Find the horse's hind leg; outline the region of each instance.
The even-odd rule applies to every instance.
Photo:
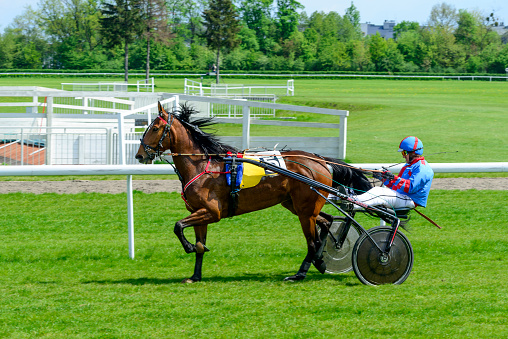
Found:
[[[317,248],[316,246],[318,243],[317,238],[316,222],[315,217],[305,218],[299,217],[305,237],[306,237],[308,250],[307,254],[302,263],[298,271],[295,275],[287,277],[283,280],[288,281],[297,281],[305,279],[306,275],[312,264],[315,259],[315,256],[317,252]]]
[[[329,214],[325,213],[321,211],[316,219],[316,223],[320,229],[319,236],[318,238],[316,229],[316,236],[317,242],[316,246],[317,250],[312,261],[312,263],[320,273],[324,274],[326,270],[326,263],[322,260],[323,256],[323,251],[326,244],[326,240],[328,235],[329,228],[333,222],[333,216]]]

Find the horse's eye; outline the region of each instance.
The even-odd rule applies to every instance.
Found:
[[[157,127],[153,127],[153,131],[156,132],[160,129]]]

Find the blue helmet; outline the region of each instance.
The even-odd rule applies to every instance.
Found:
[[[410,152],[414,152],[419,155],[423,155],[423,144],[417,137],[413,136],[408,136],[402,140],[399,146],[399,152],[405,151]]]

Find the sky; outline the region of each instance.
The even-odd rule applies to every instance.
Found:
[[[457,9],[480,10],[480,12],[488,14],[493,11],[500,20],[508,25],[508,0],[485,0],[481,1],[475,0],[429,0],[353,0],[354,3],[360,13],[361,23],[368,22],[375,24],[381,24],[386,20],[395,20],[397,23],[403,21],[415,21],[421,24],[425,24],[429,17],[431,9],[435,4],[445,2],[453,6]],[[40,0],[0,0],[0,33],[9,25],[15,17],[22,14],[27,6],[31,5],[35,10]],[[309,14],[315,11],[322,11],[327,12],[334,11],[342,15],[351,4],[351,0],[297,0],[305,7],[305,11]]]

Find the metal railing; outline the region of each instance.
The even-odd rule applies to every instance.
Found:
[[[233,118],[242,117],[243,112],[242,107],[237,105],[223,104],[215,104],[211,103],[209,106],[209,116],[214,117],[229,118]],[[276,96],[267,94],[265,95],[251,95],[233,94],[220,96],[218,95],[213,97],[227,99],[250,101],[253,102],[257,102],[276,103]],[[270,109],[264,108],[256,107],[252,108],[250,113],[252,117],[275,117],[275,109]]]
[[[123,82],[99,82],[95,83],[91,82],[77,83],[61,83],[61,90],[78,91],[108,91],[127,92],[131,91],[142,92],[154,92],[154,79],[153,77],[149,79],[138,80],[135,84],[130,84]]]
[[[38,165],[61,164],[69,165],[74,164],[114,164],[113,156],[114,143],[112,142],[114,134],[112,130],[107,128],[77,127],[22,127],[10,126],[8,127],[0,127],[0,164],[7,165]]]
[[[189,79],[185,79],[184,88],[184,94],[188,95],[211,96],[219,96],[240,95],[244,96],[259,95],[265,95],[294,96],[294,80],[292,79],[287,81],[286,85],[255,85],[233,84],[217,84],[213,83],[206,87],[202,82],[194,81]]]

